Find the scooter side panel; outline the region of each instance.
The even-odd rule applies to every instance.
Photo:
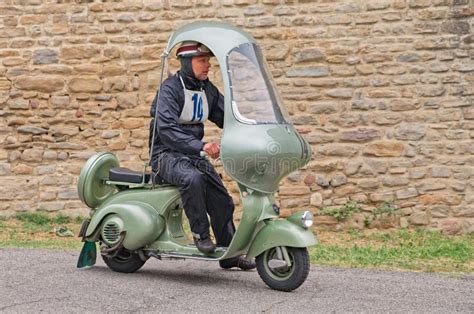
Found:
[[[148,204],[140,202],[127,202],[129,203],[113,204],[105,207],[96,215],[92,219],[90,225],[100,226],[102,221],[107,219],[106,217],[113,214],[117,215],[123,222],[123,228],[120,232],[126,231],[123,245],[126,249],[135,250],[153,241],[164,229],[165,224],[163,218]],[[90,236],[95,230],[95,228],[91,227],[86,231],[86,236]]]
[[[279,246],[296,247],[306,247],[316,245],[317,241],[313,233],[309,229],[305,229],[287,220],[276,220],[272,221],[269,221],[257,234],[247,254],[247,257],[252,258],[273,247]]]
[[[125,190],[115,194],[104,203],[100,208],[107,206],[111,204],[118,204],[126,202],[135,201],[139,201],[151,205],[160,215],[164,216],[169,206],[175,203],[180,199],[179,191],[177,187],[173,186],[167,186],[163,187],[159,187],[155,189],[151,189],[145,188]]]
[[[124,231],[127,231],[124,242],[124,247],[130,250],[134,250],[143,247],[159,237],[163,231],[165,226],[164,218],[170,207],[175,205],[180,199],[178,190],[174,187],[165,187],[152,190],[148,189],[136,189],[120,192],[114,195],[96,210],[86,231],[86,238],[97,234],[97,230],[109,214],[116,214],[120,216],[124,223]],[[90,240],[97,240],[95,237]]]

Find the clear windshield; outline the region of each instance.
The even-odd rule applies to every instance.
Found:
[[[235,117],[241,122],[251,124],[284,124],[288,121],[285,107],[275,87],[270,73],[263,58],[259,47],[254,44],[247,43],[234,48],[230,53],[227,60],[232,93],[232,109]]]

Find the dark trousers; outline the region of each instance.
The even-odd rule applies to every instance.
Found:
[[[191,230],[194,236],[202,238],[209,237],[209,221],[207,215],[209,215],[212,227],[216,240],[216,244],[220,246],[228,246],[232,239],[235,229],[233,222],[234,203],[231,197],[224,186],[221,179],[209,161],[203,158],[195,156],[189,156],[175,152],[163,152],[157,157],[159,173],[162,178],[169,183],[178,187],[179,189],[185,213],[189,221]]]

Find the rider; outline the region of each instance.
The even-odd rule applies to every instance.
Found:
[[[210,239],[208,214],[210,216],[211,224],[216,240],[217,245],[227,247],[230,243],[235,232],[233,221],[234,204],[219,176],[208,160],[199,156],[202,150],[214,159],[220,155],[220,145],[215,142],[203,142],[204,128],[204,122],[208,119],[221,128],[223,127],[224,111],[224,97],[209,80],[210,58],[214,55],[207,47],[195,41],[185,41],[179,47],[176,54],[181,64],[181,69],[162,83],[160,94],[155,96],[150,111],[152,118],[156,118],[157,131],[154,137],[151,165],[154,170],[158,171],[162,178],[169,183],[178,186],[186,215],[189,221],[195,244],[198,250],[204,253],[213,253],[217,247]],[[240,256],[220,261],[220,266],[224,268],[239,267],[244,270],[255,268],[255,263]],[[156,119],[152,119],[150,126],[150,139],[153,138],[153,123]]]

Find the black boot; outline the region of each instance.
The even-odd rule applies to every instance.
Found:
[[[239,267],[242,270],[248,270],[255,269],[256,267],[256,263],[252,260],[248,260],[246,259],[242,256],[238,256],[232,258],[226,259],[219,261],[219,264],[221,268],[227,269],[235,267]]]
[[[206,254],[212,253],[215,251],[216,247],[215,245],[209,237],[202,239],[194,238],[194,242],[198,250],[203,253],[208,253]]]

